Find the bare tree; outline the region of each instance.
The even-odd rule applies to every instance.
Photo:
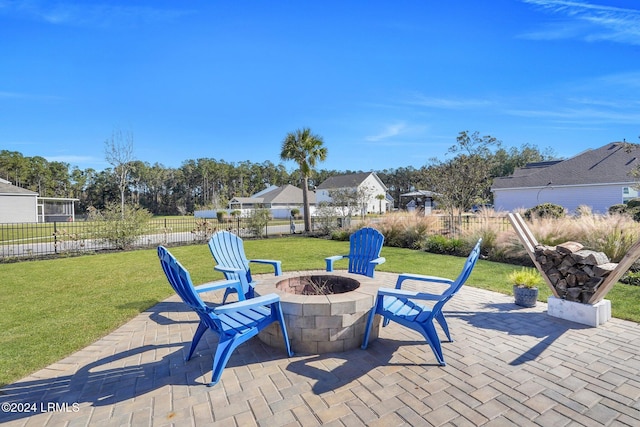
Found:
[[[348,218],[359,213],[362,219],[364,219],[367,212],[368,201],[372,188],[366,187],[352,188],[343,188],[328,191],[331,199],[330,205],[334,208],[336,212],[340,213],[343,219],[343,223],[346,223]]]
[[[123,132],[120,130],[114,130],[110,138],[105,141],[105,158],[109,164],[113,167],[113,172],[115,176],[120,193],[121,205],[121,214],[124,220],[125,210],[125,193],[129,183],[134,159],[133,154],[133,136],[131,132]]]

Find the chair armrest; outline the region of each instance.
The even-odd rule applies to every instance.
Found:
[[[269,264],[273,266],[274,268],[275,276],[282,276],[281,261],[277,260],[261,259],[252,259],[248,261],[252,262],[264,264]]]
[[[383,257],[379,257],[377,258],[369,261],[367,266],[366,267],[366,275],[369,277],[374,277],[375,268],[380,264],[384,263],[387,260]]]
[[[248,283],[247,279],[247,275],[244,269],[231,267],[227,267],[218,265],[214,266],[214,270],[222,272],[226,274],[229,273],[237,275],[230,277],[234,278],[229,280],[233,280],[237,277],[240,282],[243,295],[249,292],[250,288],[255,286],[255,282]]]
[[[197,293],[201,293],[223,289],[231,288],[235,288],[238,293],[238,297],[241,301],[245,299],[244,293],[242,291],[242,286],[240,282],[236,280],[222,280],[220,281],[210,282],[194,287],[194,289]]]
[[[325,258],[326,264],[326,271],[329,272],[333,272],[333,266],[334,262],[345,258],[349,258],[349,255],[335,255],[337,256],[332,256]]]
[[[217,265],[215,267],[214,265],[214,270],[219,271],[225,273],[234,273],[239,274],[239,273],[244,271],[243,269],[231,267],[228,267]]]
[[[421,300],[438,301],[444,297],[442,295],[425,293],[392,288],[378,288],[378,296],[392,296],[402,298],[408,298]]]
[[[280,301],[280,296],[274,293],[272,293],[262,296],[261,296],[246,300],[232,303],[216,307],[212,310],[217,314],[221,314],[227,312],[234,312],[239,310],[248,309],[260,306],[266,306]]]
[[[424,275],[403,273],[404,274],[399,275],[396,284],[396,289],[401,289],[402,282],[406,280],[410,280],[423,281],[433,283],[439,283],[446,284],[450,286],[453,285],[454,281],[450,279],[441,277]]]

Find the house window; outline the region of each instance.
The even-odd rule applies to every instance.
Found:
[[[637,198],[638,196],[638,190],[632,187],[623,187],[622,190],[622,199],[623,203],[625,203],[632,199]]]

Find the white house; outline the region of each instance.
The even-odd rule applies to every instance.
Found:
[[[291,185],[278,186],[270,186],[263,190],[248,197],[235,197],[230,200],[228,207],[228,211],[240,210],[242,216],[247,216],[252,210],[262,208],[269,209],[273,218],[289,218],[292,209],[298,209],[302,215],[304,211],[302,189]],[[200,217],[211,218],[216,216],[216,210],[194,211],[194,217]],[[314,211],[315,199],[315,195],[311,190],[308,194],[311,213],[312,215]]]
[[[354,193],[360,192],[363,196],[362,205],[360,213],[377,213],[381,211],[385,212],[393,206],[392,201],[387,194],[387,187],[374,172],[367,172],[363,173],[356,173],[331,177],[322,182],[316,189],[316,202],[319,203],[332,201],[331,193],[335,191],[350,191]],[[379,195],[385,196],[380,200]]]
[[[640,145],[623,142],[614,142],[597,149],[588,150],[567,160],[533,163],[516,170],[513,175],[494,179],[491,190],[494,196],[494,205],[496,210],[512,211],[521,208],[530,208],[543,203],[551,203],[562,206],[570,212],[574,212],[580,205],[589,206],[594,213],[605,214],[610,206],[622,203],[638,196],[637,186],[638,182],[630,173],[640,166]]]
[[[285,185],[280,187],[272,186],[247,198],[235,197],[229,202],[229,208],[232,210],[238,209],[242,211],[249,209],[262,208],[268,208],[274,218],[289,218],[291,210],[295,208],[299,210],[302,215],[304,210],[303,199],[303,190],[292,185]],[[312,211],[315,204],[315,194],[309,190],[308,195],[310,207]]]

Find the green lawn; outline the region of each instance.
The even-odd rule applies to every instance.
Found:
[[[0,264],[0,304],[3,314],[0,318],[0,385],[10,383],[54,362],[91,343],[123,324],[140,312],[165,299],[173,293],[162,272],[154,250],[134,251],[45,260]],[[316,269],[324,269],[326,256],[348,253],[348,243],[301,237],[288,237],[245,241],[245,249],[250,258],[282,259],[284,271]],[[406,249],[384,247],[382,253],[387,260],[377,271],[408,272],[454,277],[459,274],[464,258],[437,255]],[[172,253],[188,268],[195,284],[221,278],[221,274],[213,271],[213,262],[207,246],[204,244],[171,248]],[[467,285],[511,294],[511,285],[506,278],[507,273],[519,267],[480,260]],[[618,284],[606,297],[612,300],[613,316],[639,322],[640,318],[637,308],[640,304],[640,288]],[[273,271],[269,266],[251,265],[254,273],[265,273]],[[541,290],[540,300],[545,302],[549,292],[546,288]]]

